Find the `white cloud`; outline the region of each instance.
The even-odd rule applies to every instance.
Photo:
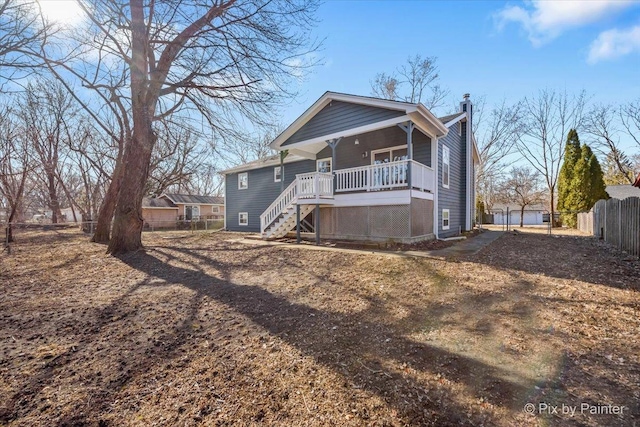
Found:
[[[39,7],[46,20],[65,27],[73,27],[78,25],[85,19],[85,15],[81,8],[75,0],[39,0]]]
[[[640,53],[640,25],[625,30],[613,29],[600,33],[596,40],[591,44],[588,57],[588,63],[594,63],[603,60],[607,60],[617,58],[635,52]]]
[[[510,23],[520,24],[527,33],[532,44],[537,47],[557,37],[565,30],[574,27],[578,27],[594,23],[615,13],[630,7],[639,4],[638,0],[599,0],[577,1],[555,1],[534,0],[526,2],[526,7],[509,5],[504,8],[494,15],[496,26],[500,30]]]

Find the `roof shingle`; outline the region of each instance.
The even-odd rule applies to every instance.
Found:
[[[162,195],[169,199],[176,204],[213,204],[224,205],[224,198],[216,196],[187,195],[181,194],[167,194]]]

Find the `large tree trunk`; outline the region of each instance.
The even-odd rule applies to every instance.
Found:
[[[17,205],[13,207],[12,206],[11,212],[8,219],[6,234],[5,238],[7,243],[11,243],[14,242],[13,235],[12,223],[14,220],[17,209]]]
[[[134,251],[142,247],[141,237],[143,224],[142,211],[142,200],[147,179],[151,157],[156,138],[152,128],[152,122],[160,86],[155,87],[156,93],[150,93],[152,84],[148,81],[147,31],[142,0],[130,0],[131,16],[131,105],[133,124],[132,138],[125,148],[123,159],[123,177],[118,194],[112,234],[107,252],[113,254]]]
[[[108,243],[110,238],[111,224],[115,212],[118,193],[122,179],[122,170],[123,170],[120,159],[118,159],[114,168],[113,175],[106,194],[98,211],[97,222],[94,234],[92,238],[92,242],[99,243]],[[96,218],[91,218],[92,222]]]
[[[523,206],[521,207],[520,218],[520,228],[523,228],[523,224],[524,214],[525,207]]]
[[[51,220],[53,224],[57,224],[61,216],[61,212],[58,199],[56,188],[56,182],[55,175],[47,172],[47,187],[49,198],[49,206],[52,212]]]
[[[137,122],[144,125],[134,128],[132,141],[125,150],[125,160],[123,178],[117,198],[113,230],[107,252],[113,254],[134,251],[142,247],[141,236],[143,224],[142,211],[142,200],[147,179],[151,155],[156,138],[151,126],[151,121],[148,117]]]

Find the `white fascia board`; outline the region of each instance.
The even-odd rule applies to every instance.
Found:
[[[435,127],[432,122],[426,119],[423,115],[418,112],[415,112],[410,115],[412,121],[417,128],[422,132],[433,140],[446,135],[448,133],[448,129],[445,128],[443,133],[439,127]]]
[[[305,124],[323,108],[331,102],[330,92],[327,92],[319,99],[300,116],[288,127],[269,144],[271,149],[278,150],[283,143]]]
[[[347,137],[361,134],[393,126],[397,124],[409,121],[411,117],[407,115],[402,116],[382,121],[338,132],[313,138],[308,140],[302,141],[282,147],[284,149],[291,149],[300,148],[321,142],[324,143],[329,140],[343,137]]]
[[[275,150],[279,150],[283,149],[282,144],[321,110],[332,101],[339,101],[393,110],[409,113],[416,110],[416,104],[381,99],[331,92],[325,92],[321,97],[300,116],[286,129],[271,142],[270,147]],[[426,107],[423,107],[427,113]]]
[[[308,151],[304,151],[299,149],[290,149],[289,152],[298,156],[305,158],[305,159],[314,160],[316,159],[316,154],[318,153]]]
[[[280,158],[269,160],[259,163],[256,161],[251,162],[231,168],[224,170],[219,172],[219,174],[224,175],[231,173],[243,172],[270,166],[280,166]],[[296,155],[292,152],[290,156],[285,157],[283,163],[286,164],[295,162],[305,160],[304,156],[300,156],[295,153]]]
[[[479,151],[476,140],[475,136],[472,132],[472,140],[474,159],[476,164],[479,164],[480,162],[480,156]]]
[[[326,92],[330,96],[332,100],[347,102],[394,110],[410,112],[409,111],[416,108],[416,104],[406,102],[389,100],[382,99],[362,96],[345,94],[332,92]]]
[[[440,136],[446,135],[448,132],[448,128],[438,119],[422,104],[417,104],[417,111],[421,113],[441,134]]]

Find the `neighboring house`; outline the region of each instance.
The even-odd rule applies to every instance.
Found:
[[[516,205],[495,204],[491,210],[491,214],[493,217],[493,224],[498,225],[507,225],[507,217],[508,219],[508,224],[519,226],[521,214],[521,207]],[[539,204],[526,206],[523,215],[523,225],[545,225],[545,214],[547,214],[546,218],[548,221],[549,211],[545,205]]]
[[[438,119],[424,105],[327,92],[270,144],[280,155],[245,164],[222,172],[225,176],[225,226],[228,230],[260,232],[264,238],[279,238],[296,229],[298,211],[302,230],[315,232],[317,237],[362,240],[390,240],[406,242],[452,236],[472,228],[475,214],[474,167],[479,160],[476,146],[471,134],[472,106],[467,94],[458,113]]]
[[[167,193],[160,196],[160,198],[166,198],[178,207],[178,215],[180,219],[185,220],[204,218],[218,220],[224,219],[224,198],[216,196],[185,195],[179,194],[171,194]]]
[[[610,185],[606,186],[606,191],[609,195],[612,198],[621,200],[625,199],[629,197],[640,197],[640,188],[636,188],[634,185],[630,185]]]
[[[205,219],[220,220],[224,220],[224,198],[213,196],[185,195],[178,194],[164,194],[157,198],[144,198],[142,202],[142,212],[145,223],[155,228],[168,227],[174,227],[178,220],[184,220],[188,221]]]

